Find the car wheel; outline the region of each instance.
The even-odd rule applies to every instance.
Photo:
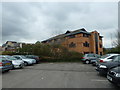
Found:
[[[25,67],[21,66],[21,70],[22,69]]]
[[[23,66],[22,64],[20,68],[23,69],[24,68],[24,64]]]
[[[15,68],[13,64],[11,71],[12,70],[16,69]]]
[[[6,72],[9,72],[9,70],[6,70]]]
[[[96,66],[96,63],[93,63],[92,66]]]
[[[24,65],[27,66],[29,64],[26,62],[24,62]]]
[[[87,60],[86,59],[85,63],[88,64],[91,62]]]

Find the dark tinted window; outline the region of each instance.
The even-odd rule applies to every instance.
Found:
[[[69,38],[75,38],[75,35],[70,35]]]
[[[96,55],[96,57],[100,58],[101,56],[100,55]]]
[[[107,59],[113,59],[117,56],[113,56],[109,58]]]
[[[84,45],[82,46],[89,47],[89,43],[87,42],[86,42],[82,44]]]
[[[87,34],[83,34],[83,37],[89,37],[89,35]]]
[[[87,57],[95,57],[95,55],[93,54],[88,54]]]
[[[113,61],[118,62],[120,62],[120,56],[116,56],[113,60]]]
[[[15,58],[20,59],[20,57],[14,56]]]
[[[72,42],[69,44],[70,49],[71,48],[72,48],[76,47],[76,44]]]

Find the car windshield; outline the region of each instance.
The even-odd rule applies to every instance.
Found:
[[[17,60],[17,59],[11,56],[6,57],[10,60]]]
[[[26,57],[24,56],[20,56],[24,59],[26,59]]]
[[[103,59],[107,57],[111,55],[107,54],[100,57]]]
[[[6,58],[4,57],[0,57],[0,62],[3,62],[1,61],[6,60]]]
[[[114,59],[113,60],[113,61],[118,62],[120,62],[120,56],[118,56]]]
[[[0,56],[0,62],[2,62],[2,58]]]

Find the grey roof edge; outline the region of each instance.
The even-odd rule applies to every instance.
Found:
[[[91,33],[90,32],[86,32],[86,31],[72,32],[67,34],[61,34],[62,36],[57,35],[57,36],[50,38],[41,42],[49,41],[49,40],[54,40],[55,39],[63,38],[71,35],[79,34],[79,33],[85,33],[85,34],[89,34],[90,35]],[[58,37],[57,37],[58,36]]]

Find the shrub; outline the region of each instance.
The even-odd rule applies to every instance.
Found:
[[[44,61],[60,62],[63,61],[61,62],[65,61],[69,61],[69,62],[73,61],[77,60],[75,61],[80,61],[80,59],[82,56],[83,55],[79,53],[74,51],[70,51],[66,48],[60,45],[56,44],[50,44],[52,45],[48,44],[44,44],[37,42],[36,44],[32,45],[28,45],[22,46],[24,47],[17,50],[19,53],[16,54],[21,54],[26,55],[27,54],[41,56],[39,57],[43,58]]]

